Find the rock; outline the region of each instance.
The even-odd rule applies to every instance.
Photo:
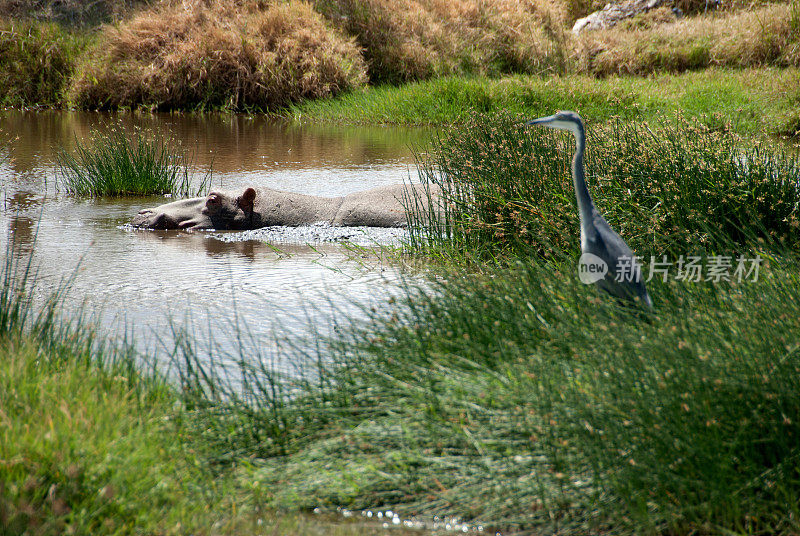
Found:
[[[666,3],[669,0],[630,0],[620,3],[608,3],[604,8],[576,21],[571,31],[576,35],[586,30],[597,30],[611,28],[620,21],[651,10],[657,8]]]

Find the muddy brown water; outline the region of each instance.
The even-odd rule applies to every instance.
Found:
[[[165,352],[173,345],[176,330],[190,332],[204,353],[210,349],[221,358],[255,353],[289,361],[313,348],[316,331],[327,335],[348,318],[359,317],[363,307],[382,307],[397,289],[401,275],[398,267],[377,257],[364,257],[342,243],[241,240],[227,233],[223,240],[206,233],[131,230],[124,226],[139,209],[165,202],[162,197],[138,198],[77,199],[57,190],[54,159],[59,149],[73,150],[77,141],[114,128],[160,134],[179,141],[192,156],[196,181],[213,166],[213,187],[229,189],[263,186],[331,197],[377,186],[417,179],[412,147],[424,145],[427,132],[413,129],[290,125],[258,117],[222,115],[166,115],[127,113],[43,112],[0,111],[0,139],[8,157],[0,166],[1,249],[4,253],[11,242],[15,256],[31,255],[38,270],[37,296],[45,297],[66,278],[73,278],[65,303],[69,315],[81,309],[111,336],[132,335],[140,351]],[[307,340],[297,348],[292,348],[298,340]]]

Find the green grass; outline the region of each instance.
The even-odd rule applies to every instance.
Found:
[[[187,410],[180,393],[146,365],[147,359],[134,352],[128,341],[106,342],[96,333],[88,317],[73,314],[73,321],[64,320],[61,304],[69,282],[38,306],[31,297],[40,295],[30,258],[20,258],[10,243],[0,269],[0,441],[0,535],[27,534],[41,536],[69,534],[121,535],[126,534],[267,534],[344,536],[383,533],[379,525],[363,526],[328,517],[277,513],[254,500],[249,479],[235,463],[222,467],[207,455],[206,440],[186,423]]]
[[[652,255],[692,253],[697,248],[713,252],[732,243],[742,246],[757,239],[784,249],[798,247],[800,158],[768,144],[748,143],[727,130],[713,131],[699,122],[674,116],[647,123],[617,120],[588,130],[586,165],[588,186],[600,210],[636,253],[647,259]],[[428,225],[424,222],[411,226],[413,246],[457,262],[467,256],[481,259],[532,254],[545,258],[562,252],[577,253],[579,224],[570,168],[574,145],[573,136],[524,125],[524,117],[499,114],[490,116],[481,115],[436,137],[418,164],[424,181],[440,186],[445,208],[443,221]]]
[[[175,523],[192,523],[221,492],[211,474],[204,472],[174,426],[176,395],[160,378],[137,369],[142,365],[123,340],[116,344],[104,343],[92,329],[88,319],[79,315],[72,321],[63,320],[60,307],[68,283],[48,298],[43,306],[36,306],[30,298],[37,294],[31,261],[18,258],[11,243],[5,253],[0,294],[0,440],[0,516],[3,534],[127,534],[148,526],[175,533]],[[208,479],[207,490],[201,492],[195,482]]]
[[[217,392],[196,415],[197,426],[217,438],[216,449],[256,456],[250,479],[254,494],[269,505],[282,508],[345,507],[354,509],[388,507],[405,514],[452,515],[494,526],[540,533],[792,533],[798,530],[798,464],[800,354],[797,262],[771,262],[756,283],[652,283],[649,288],[657,309],[650,318],[624,309],[576,281],[573,258],[554,262],[531,261],[481,277],[449,273],[423,290],[413,289],[391,306],[391,315],[374,314],[371,322],[352,333],[305,378],[277,378],[267,363],[260,369],[251,355],[234,376],[246,378],[245,392]],[[221,387],[220,379],[206,368],[205,389]]]
[[[58,24],[15,21],[0,23],[0,106],[22,107],[31,106],[41,106],[56,107],[63,105],[65,92],[73,75],[77,63],[77,59],[92,38],[91,32],[67,29]]]
[[[697,118],[714,128],[729,122],[737,131],[748,134],[795,134],[797,121],[795,109],[800,95],[797,90],[800,71],[794,68],[782,69],[759,68],[739,70],[712,69],[675,75],[664,74],[647,77],[611,77],[599,79],[583,75],[548,76],[513,76],[499,79],[477,78],[444,78],[397,87],[383,86],[346,94],[337,98],[304,102],[285,112],[299,121],[326,121],[350,123],[384,123],[418,125],[463,123],[477,113],[490,114],[504,112],[532,117],[551,114],[558,109],[573,109],[590,121],[600,123],[618,115],[633,120],[644,120],[681,110],[688,116]]]
[[[770,210],[780,211],[787,180],[796,188],[797,164],[769,150],[745,148],[749,170],[732,172],[729,133],[712,133],[688,123],[667,124],[656,139],[642,125],[594,135],[604,150],[612,151],[621,173],[603,187],[602,207],[621,220],[633,203],[624,196],[623,174],[642,182],[678,168],[675,206],[688,205],[679,225],[696,225],[685,233],[717,231],[708,240],[690,244],[673,239],[647,246],[642,236],[633,236],[648,253],[676,246],[692,247],[691,253],[765,258],[759,276],[715,282],[693,282],[655,279],[647,285],[656,307],[652,312],[632,310],[577,282],[577,232],[555,222],[575,210],[564,157],[567,140],[543,131],[518,135],[518,124],[507,118],[495,121],[479,120],[441,140],[429,166],[460,181],[453,169],[461,169],[474,195],[461,206],[463,218],[480,213],[482,194],[499,209],[520,200],[548,215],[542,241],[507,251],[508,236],[487,233],[475,244],[455,241],[453,249],[467,257],[475,245],[505,256],[501,266],[476,265],[474,270],[442,269],[423,285],[409,284],[399,298],[368,312],[367,322],[338,325],[338,336],[309,360],[317,366],[282,373],[266,355],[221,359],[218,368],[200,358],[190,342],[182,348],[181,385],[194,405],[188,421],[205,435],[210,456],[230,464],[230,453],[254,458],[247,477],[258,500],[277,508],[345,507],[355,509],[389,507],[404,514],[453,515],[492,526],[535,533],[691,534],[696,533],[796,533],[800,528],[800,475],[798,471],[800,415],[799,256],[783,242],[770,239]],[[765,211],[762,223],[739,229],[713,211],[701,211],[726,207]],[[744,195],[750,180],[765,192],[768,204]],[[504,198],[489,186],[519,188]],[[552,160],[553,171],[534,165]],[[549,191],[563,174],[561,190]],[[718,191],[707,183],[711,178],[721,183]],[[595,163],[594,173],[612,172]],[[235,388],[222,378],[238,378]]]
[[[162,138],[148,138],[138,133],[131,139],[121,132],[115,131],[109,134],[99,136],[86,144],[78,142],[74,154],[61,149],[57,157],[57,181],[69,195],[95,197],[104,196],[171,194],[182,196],[200,195],[210,182],[211,174],[207,174],[196,189],[192,189],[188,164],[186,157],[175,153],[172,147]]]

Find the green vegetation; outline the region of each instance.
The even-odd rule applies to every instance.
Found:
[[[181,394],[153,371],[144,370],[146,361],[124,342],[104,342],[93,329],[89,318],[73,315],[74,321],[65,321],[60,306],[66,287],[52,295],[41,308],[31,298],[39,293],[29,260],[17,258],[13,243],[8,245],[0,275],[0,490],[0,535],[31,534],[41,536],[71,534],[241,534],[353,536],[383,534],[379,526],[350,525],[341,521],[295,514],[277,516],[252,497],[250,481],[234,466],[221,467],[208,457],[204,437],[185,424],[188,414]]]
[[[687,534],[699,532],[792,533],[797,530],[797,470],[800,355],[797,350],[797,263],[771,263],[756,283],[652,283],[649,287],[657,308],[651,320],[625,310],[576,282],[572,258],[549,263],[531,262],[481,278],[448,274],[445,280],[392,305],[391,317],[376,317],[321,363],[318,377],[277,381],[273,371],[243,366],[245,392],[218,393],[222,381],[207,369],[191,378],[217,396],[206,398],[199,428],[218,438],[220,452],[230,449],[256,454],[253,491],[271,505],[283,508],[333,507],[372,508],[381,505],[404,513],[453,514],[488,524],[546,533],[648,533]]]
[[[174,397],[163,384],[136,371],[133,357],[123,348],[116,349],[102,344],[89,328],[60,320],[58,305],[62,296],[57,292],[41,310],[36,310],[30,299],[35,282],[30,281],[30,267],[14,261],[12,248],[7,249],[0,293],[0,394],[0,500],[0,519],[5,534],[43,534],[128,532],[173,501],[186,508],[204,497],[191,487],[191,481],[201,474],[171,431],[171,423],[164,418],[170,413]]]
[[[580,101],[606,95],[618,109],[631,103],[614,98],[613,91],[632,93],[663,108],[682,105],[669,96],[687,92],[676,82],[667,82],[676,92],[662,91],[665,78],[600,78],[711,69],[709,77],[693,72],[687,79],[696,91],[712,93],[736,80],[733,102],[744,100],[747,113],[763,104],[757,100],[775,96],[777,83],[767,83],[769,94],[761,90],[761,79],[773,75],[787,82],[782,88],[796,88],[800,54],[800,11],[794,2],[759,3],[726,1],[724,9],[706,11],[704,1],[687,0],[679,3],[688,16],[677,21],[669,9],[661,8],[627,20],[610,29],[574,35],[569,31],[576,18],[602,6],[590,0],[572,0],[520,2],[463,0],[445,3],[434,0],[329,0],[266,2],[251,0],[231,3],[218,0],[147,3],[109,0],[85,6],[79,2],[6,2],[0,5],[10,21],[0,35],[0,83],[6,105],[77,106],[92,109],[126,108],[251,111],[270,111],[363,88],[368,80],[380,86],[368,98],[350,93],[338,106],[357,105],[357,116],[346,120],[424,123],[447,121],[474,108],[484,112],[491,106],[531,107],[535,93],[546,93],[543,102],[554,100],[554,95],[579,97],[564,108],[574,109]],[[766,130],[794,135],[799,121],[789,103],[796,95],[779,96],[765,105],[780,112],[779,123]],[[299,111],[336,119],[342,115],[324,104]],[[384,85],[428,80],[432,83],[394,90]],[[710,101],[732,114],[736,107],[719,99]],[[90,20],[116,20],[115,24],[91,28]],[[591,96],[571,87],[576,85],[590,87]],[[719,67],[745,69],[741,72],[719,71]],[[434,96],[445,109],[434,110]]]
[[[794,135],[798,128],[797,103],[800,99],[800,71],[794,68],[781,69],[761,68],[740,70],[712,69],[675,75],[655,75],[650,78],[619,76],[599,80],[586,75],[574,75],[550,77],[516,76],[495,80],[483,78],[446,78],[407,84],[398,88],[383,86],[346,94],[337,98],[305,102],[292,107],[287,113],[299,121],[323,121],[350,123],[448,124],[464,122],[477,114],[508,113],[533,117],[552,114],[555,109],[573,109],[595,122],[603,122],[617,115],[633,120],[648,120],[680,110],[686,117],[696,117],[715,129],[729,122],[737,132]]]
[[[64,93],[72,78],[77,60],[90,39],[89,35],[71,31],[52,23],[38,23],[1,21],[0,26],[0,106],[58,106],[63,103]]]
[[[607,220],[639,255],[686,254],[700,247],[714,252],[736,244],[737,248],[756,240],[782,249],[797,248],[800,223],[798,214],[800,158],[760,145],[747,145],[729,131],[710,131],[706,126],[679,118],[652,123],[616,121],[588,131],[586,164],[590,185]],[[465,256],[488,259],[503,254],[547,256],[578,253],[579,223],[570,171],[573,137],[524,126],[524,118],[501,115],[481,116],[435,140],[419,167],[424,180],[440,187],[445,207],[446,234],[442,233],[438,222],[418,225],[412,235],[414,244],[457,261]]]
[[[428,167],[464,187],[447,222],[454,238],[449,265],[477,249],[505,259],[502,267],[481,264],[472,273],[441,268],[438,278],[373,312],[369,321],[344,328],[313,367],[285,376],[254,355],[238,360],[237,386],[230,386],[230,358],[218,370],[199,357],[189,341],[182,349],[182,389],[194,402],[190,420],[222,463],[232,454],[255,457],[249,476],[254,496],[276,508],[344,507],[355,509],[383,506],[407,514],[450,514],[496,526],[542,533],[793,533],[797,531],[799,428],[798,256],[771,233],[791,234],[780,218],[797,210],[797,161],[763,148],[734,153],[727,133],[712,133],[689,124],[665,125],[655,136],[642,126],[593,133],[589,164],[591,184],[601,205],[644,254],[658,255],[693,238],[690,254],[731,257],[730,281],[690,281],[656,278],[648,284],[656,309],[648,313],[622,307],[574,278],[577,236],[566,160],[553,157],[566,141],[542,130],[520,133],[516,122],[509,120],[470,124],[439,142]],[[672,208],[680,231],[661,243],[632,223],[648,209],[660,219],[657,197]],[[543,218],[501,232],[505,207],[538,209]],[[684,189],[667,185],[660,191],[648,181],[672,170],[688,177]],[[747,272],[758,254],[765,261],[757,276],[734,272],[741,257]],[[598,161],[602,154],[619,158],[619,176]],[[761,210],[762,225],[751,224],[743,215]],[[473,241],[465,230],[475,223],[481,239]],[[528,228],[533,240],[508,235]],[[628,201],[618,190],[631,187]]]
[[[185,156],[175,156],[165,139],[148,139],[137,133],[133,141],[119,131],[97,137],[88,145],[78,144],[74,155],[63,150],[57,155],[58,181],[70,195],[95,197],[102,196],[170,194],[180,196],[200,195],[211,181],[210,171],[203,179],[197,189],[192,190],[188,163]]]

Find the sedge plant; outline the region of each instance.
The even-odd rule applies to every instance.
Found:
[[[57,182],[70,195],[91,197],[112,196],[170,194],[178,196],[200,195],[209,185],[211,178],[210,170],[202,179],[198,187],[193,189],[187,156],[176,153],[164,138],[148,137],[138,132],[131,138],[118,130],[108,134],[100,135],[88,142],[78,141],[74,153],[63,150],[57,154]]]
[[[623,306],[578,281],[575,272],[577,229],[558,220],[575,214],[568,168],[568,138],[526,131],[511,117],[496,124],[485,120],[441,139],[422,173],[445,190],[445,219],[435,227],[416,228],[412,244],[447,257],[435,277],[422,283],[409,281],[400,296],[365,312],[368,319],[338,326],[332,339],[298,371],[277,373],[272,360],[250,355],[215,361],[191,352],[183,353],[182,382],[193,398],[193,423],[205,432],[209,451],[252,456],[247,478],[259,500],[279,508],[389,508],[404,515],[452,515],[491,527],[541,534],[588,534],[797,533],[799,522],[800,353],[798,295],[800,258],[791,235],[797,160],[776,151],[734,143],[719,150],[710,140],[728,134],[694,130],[691,124],[631,125],[610,133],[595,132],[590,166],[598,201],[643,253],[680,254],[694,235],[693,252],[706,259],[719,254],[758,260],[759,271],[700,280],[656,277],[647,283],[656,311],[644,312]],[[663,215],[681,223],[681,233],[657,233]],[[603,167],[596,161],[599,154],[616,157],[621,171]],[[634,221],[647,211],[655,216],[656,231]],[[481,269],[464,271],[459,264],[468,254]],[[678,172],[672,185],[655,181],[669,170]],[[233,387],[224,378],[242,378]],[[747,218],[760,213],[759,225]]]
[[[732,241],[741,244],[753,238],[791,248],[797,246],[800,217],[798,213],[800,160],[796,155],[758,142],[746,143],[728,129],[713,130],[701,123],[678,116],[645,123],[620,120],[588,130],[586,161],[588,186],[599,209],[638,255],[646,256],[688,252],[695,247],[713,250]],[[422,181],[441,187],[444,213],[440,223],[424,219],[411,225],[411,245],[457,261],[471,255],[481,259],[532,254],[546,259],[560,251],[577,251],[579,223],[570,170],[574,143],[570,137],[525,127],[522,118],[503,114],[494,117],[480,116],[437,137],[418,164]]]

